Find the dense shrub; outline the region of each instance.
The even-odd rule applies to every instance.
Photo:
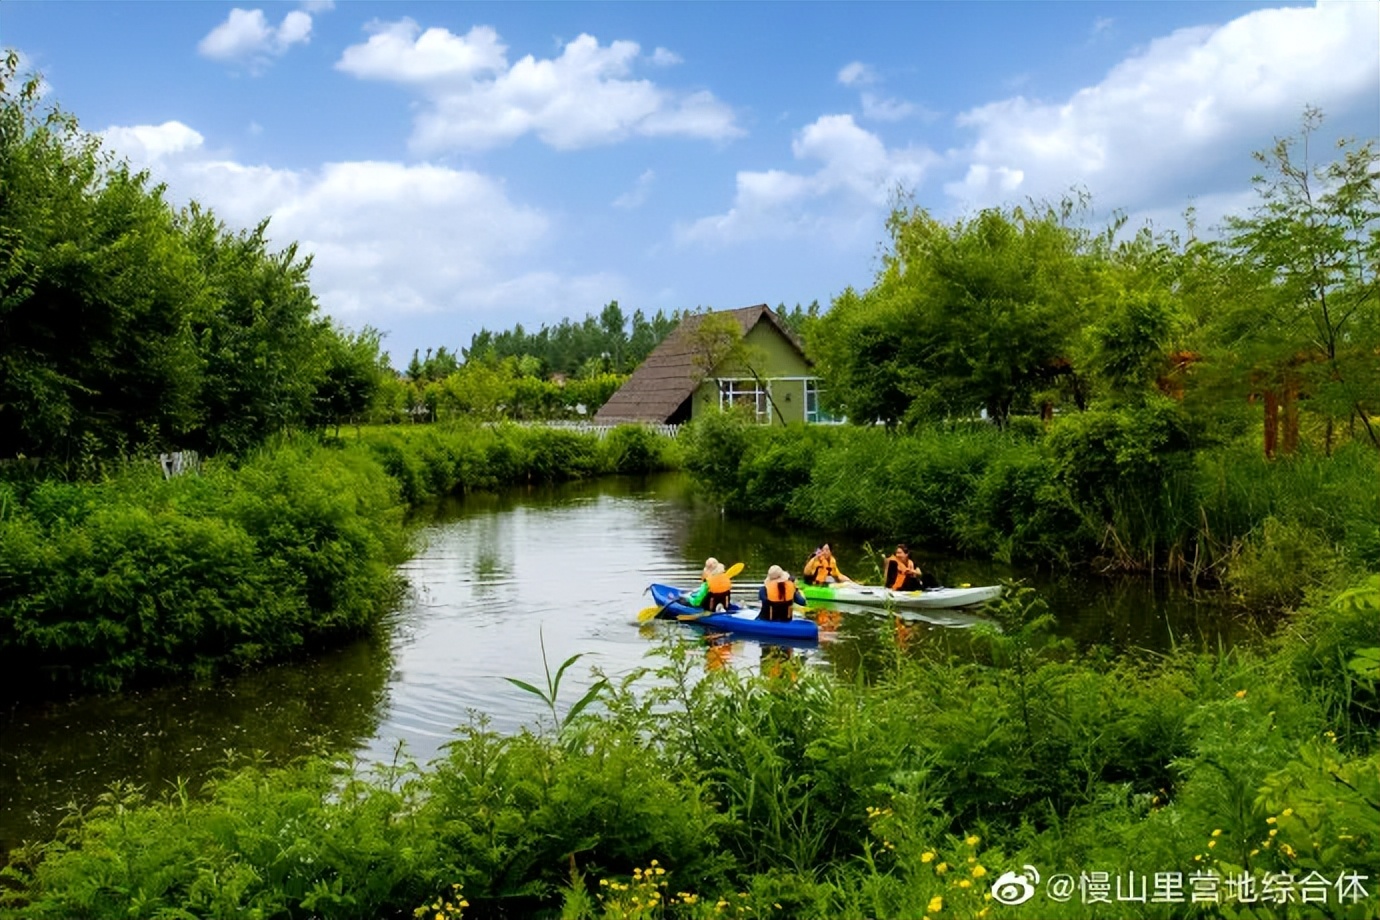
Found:
[[[100,484],[42,483],[0,522],[0,662],[13,686],[33,691],[35,682],[49,680],[89,687],[112,688],[129,681],[212,671],[281,657],[314,642],[360,633],[376,621],[399,586],[393,567],[406,551],[396,487],[379,466],[362,456],[322,449],[306,441],[289,441],[254,453],[237,468],[212,462],[202,474],[165,481],[152,465],[132,468],[121,477]]]
[[[660,436],[647,427],[640,425],[620,425],[611,430],[601,443],[601,467],[611,472],[621,474],[642,474],[678,468],[681,460],[677,442]]]

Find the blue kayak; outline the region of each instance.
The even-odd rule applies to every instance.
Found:
[[[818,640],[818,628],[813,621],[799,617],[783,622],[776,622],[758,619],[759,609],[732,604],[727,612],[705,614],[703,610],[680,599],[692,593],[666,585],[652,583],[650,590],[654,603],[665,608],[659,615],[662,619],[678,619],[684,615],[695,619],[684,621],[709,629],[746,636],[814,641]]]

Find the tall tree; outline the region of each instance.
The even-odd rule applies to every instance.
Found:
[[[196,423],[200,367],[188,321],[205,299],[200,276],[158,187],[149,189],[147,176],[110,161],[95,138],[80,131],[74,119],[55,108],[41,110],[38,77],[20,78],[17,57],[11,52],[0,67],[0,446],[4,454],[25,453],[66,459],[176,444]]]
[[[1362,427],[1369,442],[1380,448],[1380,438],[1370,417],[1380,405],[1380,272],[1380,156],[1375,141],[1340,143],[1341,157],[1320,166],[1314,162],[1311,146],[1324,118],[1320,109],[1306,108],[1298,135],[1277,140],[1272,149],[1254,154],[1265,170],[1253,179],[1259,200],[1249,216],[1227,220],[1227,247],[1248,269],[1255,286],[1222,318],[1221,331],[1265,398],[1267,454],[1277,422],[1271,415],[1283,410],[1286,450],[1297,438],[1296,413],[1301,409],[1321,416],[1325,450],[1332,451],[1337,422],[1348,419]]]
[[[974,414],[981,409],[1000,425],[1067,364],[1072,338],[1091,299],[1093,274],[1082,254],[1086,236],[1067,224],[1077,206],[1067,201],[1060,206],[988,210],[946,226],[921,209],[895,208],[888,223],[892,244],[873,287],[862,294],[847,290],[818,322],[806,324],[812,352],[818,359],[831,392],[850,418],[860,423]]]

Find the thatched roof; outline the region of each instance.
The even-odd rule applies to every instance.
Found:
[[[770,323],[805,360],[803,345],[765,303],[735,310],[696,314],[685,318],[680,325],[655,348],[624,384],[594,416],[597,423],[612,424],[627,422],[665,423],[671,421],[707,375],[697,361],[694,333],[707,316],[728,315],[738,322],[745,338],[760,322]]]

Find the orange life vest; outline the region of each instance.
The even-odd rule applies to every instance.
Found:
[[[732,580],[726,573],[720,573],[719,574],[711,575],[706,578],[708,592],[712,594],[722,594],[731,591],[732,585]]]
[[[892,583],[886,586],[893,590],[901,590],[905,582],[907,573],[906,568],[906,564],[899,559],[894,554],[886,559],[887,563],[896,562],[896,573]]]
[[[835,559],[831,557],[827,560],[817,557],[812,557],[805,565],[805,574],[817,585],[826,584],[828,577],[832,576],[837,580],[841,580],[842,578]]]
[[[795,584],[789,580],[778,581],[765,583],[766,596],[769,602],[779,603],[793,600],[795,595]]]

